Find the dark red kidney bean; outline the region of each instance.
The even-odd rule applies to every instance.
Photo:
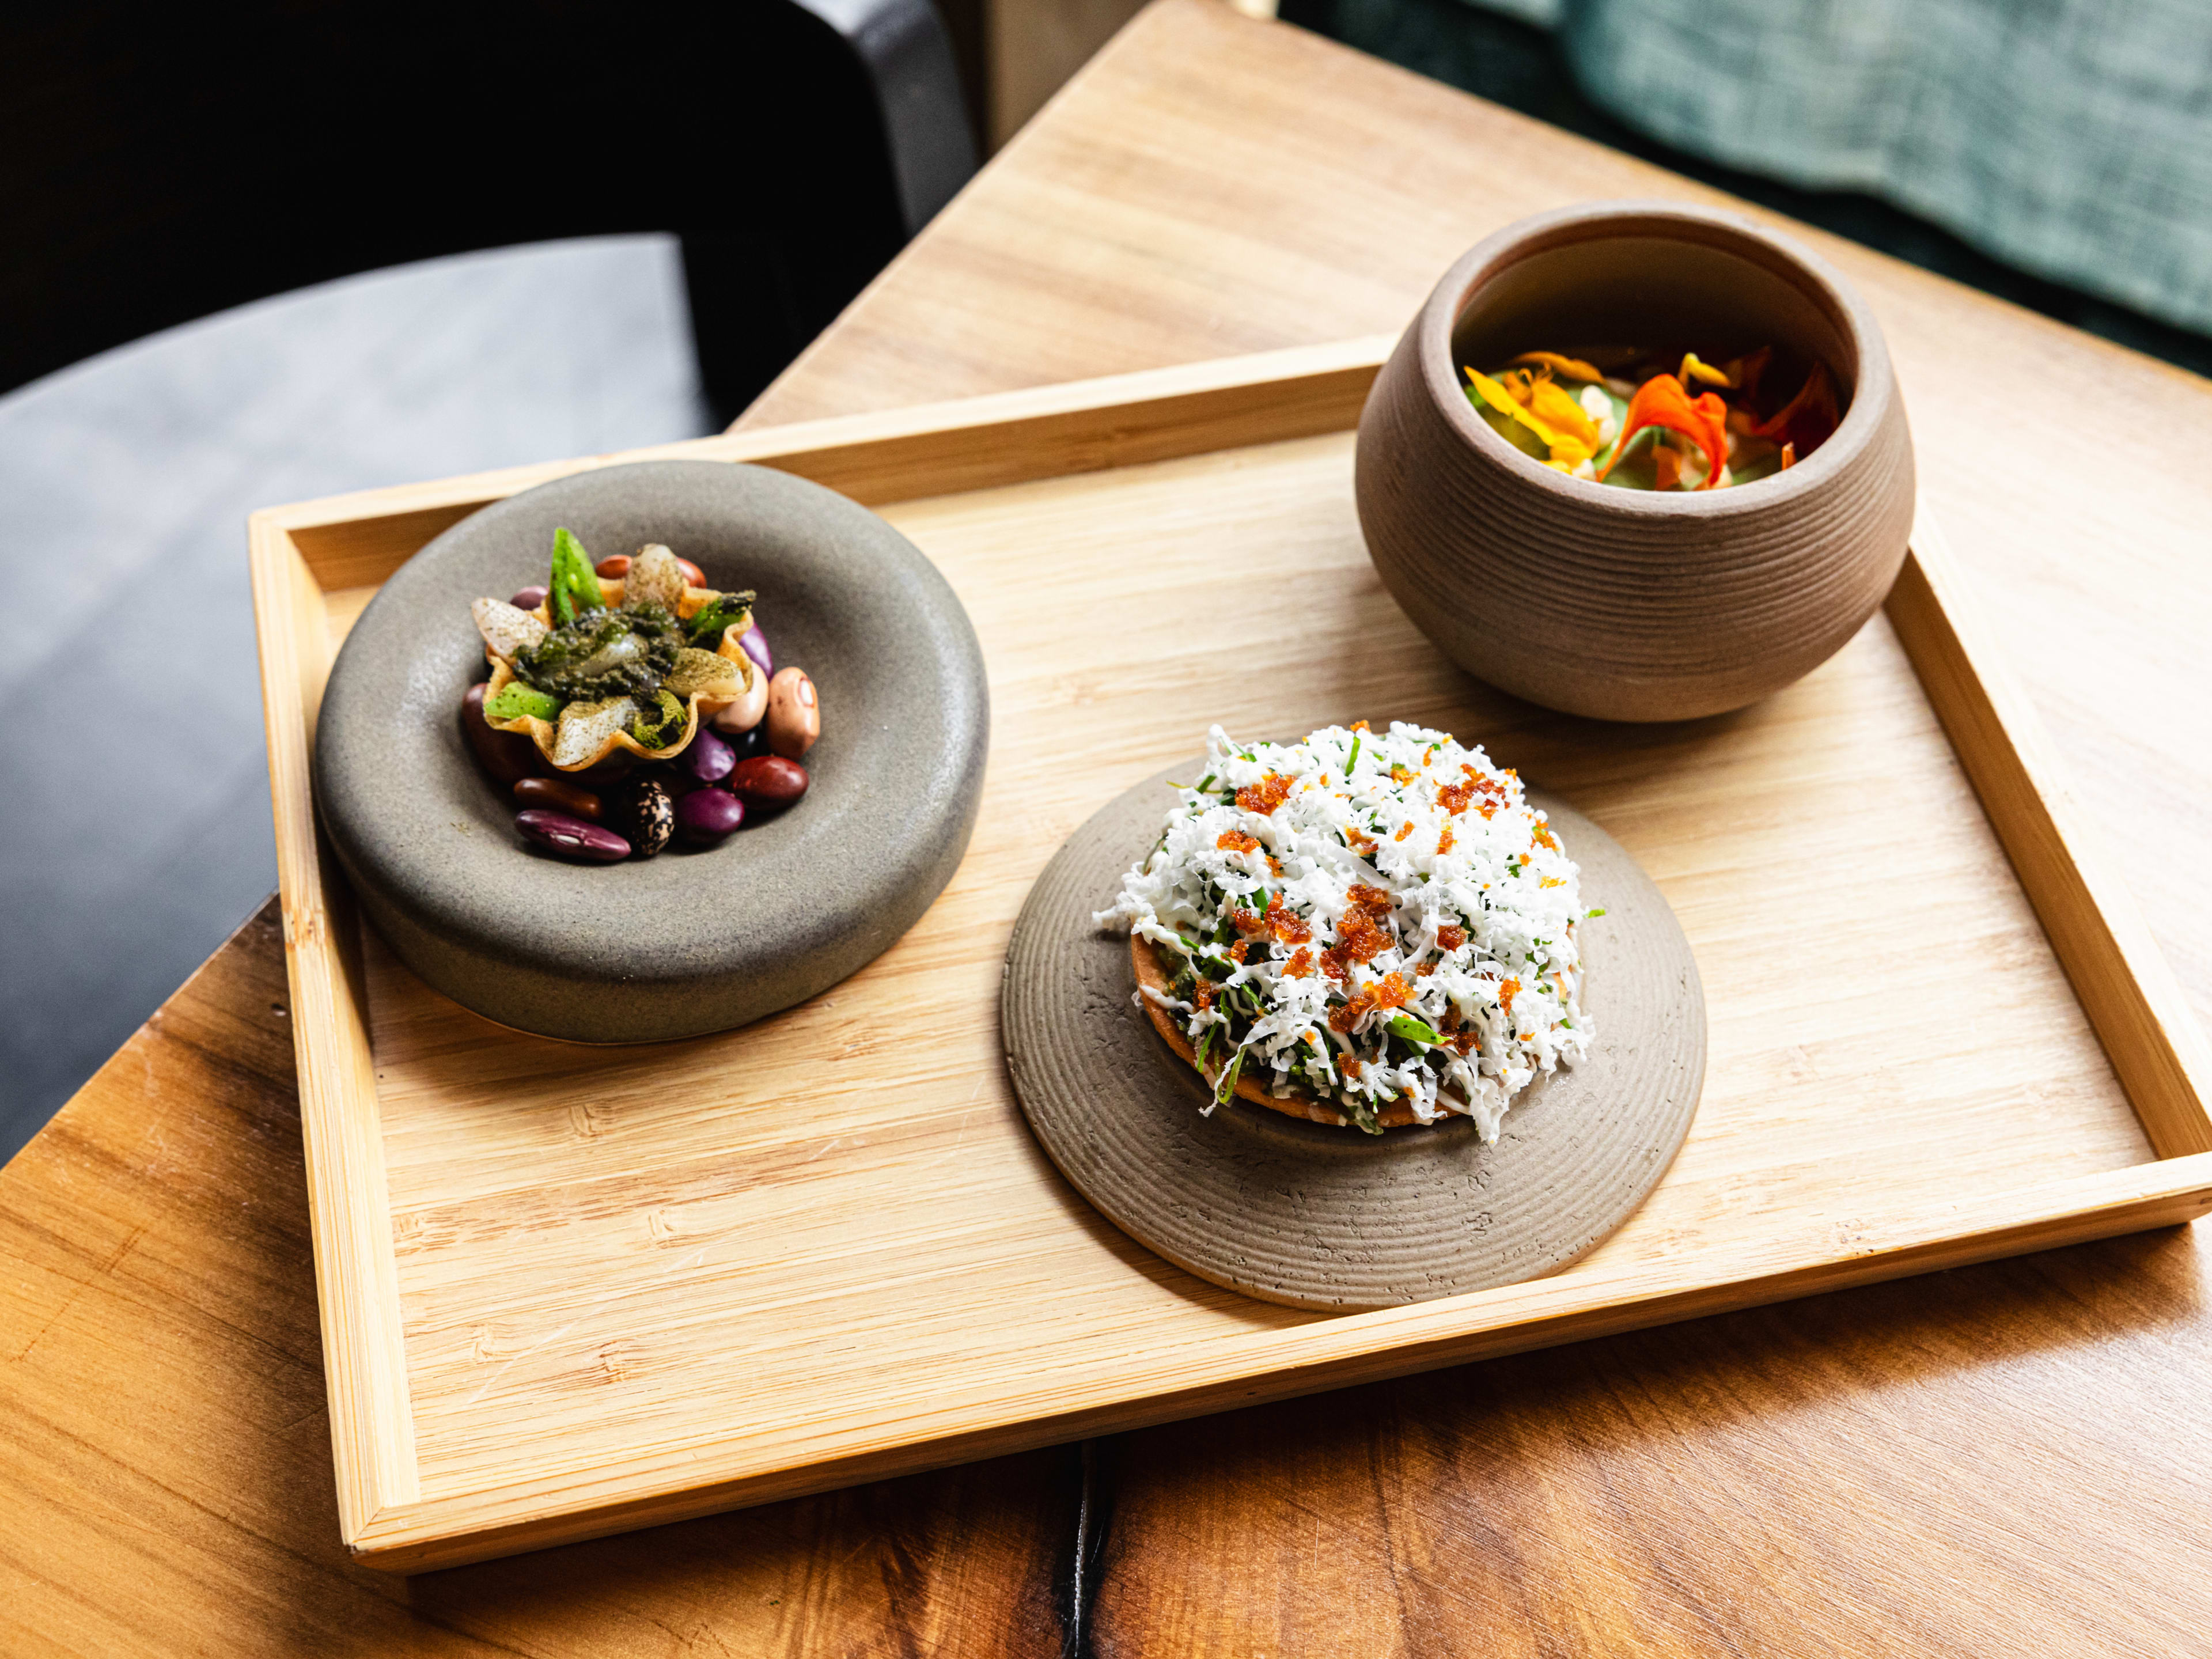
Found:
[[[531,808],[517,814],[516,827],[532,841],[560,856],[581,862],[610,863],[629,857],[632,849],[629,842],[613,831],[561,812]]]
[[[740,635],[739,644],[766,675],[773,676],[775,672],[772,654],[764,635],[756,623]]]
[[[462,702],[459,717],[464,737],[480,767],[501,787],[509,788],[524,778],[539,775],[545,766],[532,740],[521,733],[495,729],[485,721],[483,710],[487,688],[483,682],[470,686]]]
[[[629,786],[628,826],[638,857],[653,857],[667,847],[676,823],[675,799],[665,785],[656,777],[639,777]]]
[[[738,763],[728,776],[728,786],[746,805],[757,811],[775,811],[787,807],[805,794],[811,779],[804,768],[792,760],[771,755],[753,757]]]
[[[696,787],[675,804],[676,829],[686,842],[696,846],[716,846],[738,829],[744,819],[744,807],[736,796],[720,787]]]
[[[679,765],[700,783],[714,783],[727,776],[738,757],[730,744],[701,721],[692,743],[679,758]]]
[[[533,586],[520,590],[512,597],[510,603],[517,608],[527,611],[533,611],[546,600],[549,590],[545,586]]]
[[[565,780],[549,777],[531,777],[518,780],[512,788],[515,797],[524,806],[546,809],[595,823],[604,822],[604,805],[599,796]]]
[[[678,556],[676,560],[690,586],[703,589],[707,587],[706,577],[701,568],[692,562]]]

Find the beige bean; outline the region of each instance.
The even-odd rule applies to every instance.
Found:
[[[819,737],[821,726],[820,712],[816,686],[802,669],[786,666],[770,678],[765,720],[768,746],[775,754],[793,761],[803,756]]]
[[[746,677],[745,690],[738,698],[717,709],[710,719],[715,731],[736,736],[750,731],[760,724],[769,704],[770,683],[768,676],[748,657],[732,648],[721,653],[738,664]]]

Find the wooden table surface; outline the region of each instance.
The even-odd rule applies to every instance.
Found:
[[[2212,1619],[2212,1292],[2201,1227],[2073,1249],[957,1469],[405,1581],[357,1569],[338,1547],[280,941],[273,903],[207,963],[0,1176],[0,1649],[9,1653],[413,1654],[2178,1654],[2204,1651]],[[856,410],[1399,328],[1449,259],[1491,228],[1540,207],[1623,194],[1717,199],[1662,173],[1212,0],[1159,0],[1045,112],[747,415],[748,425]],[[1917,434],[1923,483],[2200,1012],[2212,1007],[2212,706],[2202,640],[2212,629],[2212,385],[1810,232],[1864,289],[1888,332]]]

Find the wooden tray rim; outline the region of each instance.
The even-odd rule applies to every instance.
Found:
[[[2212,1055],[2131,895],[2093,854],[2094,840],[2024,691],[2013,681],[1924,502],[1887,613],[2157,1156],[2145,1164],[1912,1212],[1817,1218],[1771,1241],[1771,1270],[1744,1275],[1692,1255],[1181,1346],[1165,1361],[1116,1356],[957,1403],[815,1425],[819,1455],[747,1454],[744,1443],[672,1443],[574,1476],[426,1500],[421,1496],[362,966],[351,901],[319,843],[307,783],[313,724],[329,663],[325,595],[377,582],[411,549],[480,506],[559,476],[643,459],[687,458],[771,464],[875,505],[1346,430],[1395,338],[1368,337],[333,496],[253,513],[249,532],[287,957],[342,1534],[363,1564],[403,1571],[447,1565],[1008,1451],[2185,1220],[2212,1209]]]

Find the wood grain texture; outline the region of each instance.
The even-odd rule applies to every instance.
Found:
[[[1050,1654],[1078,1598],[1037,1591],[1077,1560],[1093,1652],[1246,1652],[2183,1654],[2212,1619],[2205,1556],[2212,1292],[2202,1227],[2042,1254],[1103,1442],[1079,1559],[1076,1492],[1051,1455],[1017,1458],[400,1583],[348,1566],[338,1552],[292,1079],[280,923],[272,907],[133,1041],[0,1180],[0,1642],[21,1653]],[[745,422],[840,415],[1367,332],[1395,336],[1443,264],[1487,230],[1543,205],[1629,191],[1711,200],[1711,192],[1304,36],[1179,3],[1154,9],[982,178]],[[2212,510],[2212,390],[2198,380],[1891,262],[1815,237],[1868,293],[1891,337],[1929,492],[2103,841],[2117,845],[2187,1000],[2212,1012],[2212,718],[2200,643],[2212,620],[2212,571],[2197,555]]]
[[[11,1655],[338,1654],[998,1653],[1051,1650],[1060,1624],[1048,1587],[1079,1489],[1068,1454],[1047,1454],[688,1526],[411,1583],[354,1565],[339,1543],[287,992],[282,916],[273,901],[156,1016],[0,1177],[0,1650]]]
[[[2202,1651],[2209,1593],[2196,1567],[2212,1547],[2212,1477],[2195,1455],[2207,1345],[2203,1263],[2191,1234],[2129,1239],[1313,1399],[1127,1437],[1113,1446],[1114,1481],[1091,1638],[1100,1659],[1324,1653],[1400,1656],[1833,1656],[1835,1659],[2009,1659],[2023,1655],[2181,1656]]]
[[[1886,607],[2017,870],[2153,1145],[2163,1158],[2212,1151],[2203,1087],[2212,1074],[2212,1050],[2134,899],[2106,859],[2097,855],[2091,814],[2078,798],[2011,669],[1997,651],[1977,596],[1971,592],[1939,524],[1924,510],[1916,526],[1916,548]]]
[[[346,1504],[361,1559],[400,1571],[441,1565],[1024,1447],[2183,1218],[2212,1204],[2212,1160],[2154,1162],[1893,635],[1881,625],[1790,691],[1726,720],[1672,726],[1614,727],[1532,710],[1450,670],[1382,593],[1353,518],[1349,433],[1215,451],[1215,436],[1259,436],[1249,400],[1182,429],[1187,457],[886,505],[962,597],[982,642],[1000,715],[971,853],[937,905],[894,949],[831,993],[747,1030],[678,1046],[587,1054],[489,1026],[386,964],[372,940],[365,981],[384,1168],[359,1192],[343,1181],[352,1123],[307,1117],[308,1163],[344,1208],[389,1198],[420,1499]],[[1195,708],[1242,730],[1300,730],[1359,711],[1468,733],[1605,821],[1666,890],[1697,950],[1717,1012],[1706,1100],[1687,1147],[1631,1224],[1566,1273],[1434,1303],[1301,1324],[1168,1270],[1071,1200],[1018,1122],[989,1013],[1013,910],[1054,846],[1127,778],[1188,750]],[[480,492],[481,477],[356,500],[362,521],[407,527],[422,502]],[[262,514],[264,581],[298,567],[284,526],[332,523],[329,503]],[[860,453],[834,422],[803,428],[776,465]],[[908,478],[935,434],[863,442],[884,478]],[[327,1354],[341,1419],[378,1362],[335,1342]],[[1053,549],[1056,603],[1040,606],[1030,579],[1038,547]],[[1771,1056],[1779,1043],[1819,1057],[1778,1090]],[[1942,952],[1906,949],[1905,915],[1944,938]],[[316,1075],[324,1032],[301,1024],[304,1074]],[[311,817],[298,791],[276,797],[280,822]],[[1091,404],[1101,434],[1124,424],[1115,405]],[[2039,823],[2033,793],[1992,801]],[[2203,1109],[2185,1072],[2172,1110]],[[270,608],[264,627],[299,632],[294,611]],[[1298,431],[1313,399],[1290,397],[1285,418]]]

